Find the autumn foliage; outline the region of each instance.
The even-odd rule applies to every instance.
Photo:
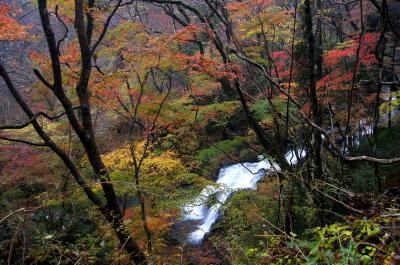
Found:
[[[14,41],[26,39],[29,36],[27,30],[31,27],[28,25],[21,25],[18,20],[17,17],[20,12],[19,10],[12,7],[8,4],[2,1],[0,3],[0,41]]]

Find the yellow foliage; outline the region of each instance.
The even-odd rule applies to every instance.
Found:
[[[159,175],[170,176],[177,172],[185,170],[185,169],[181,161],[177,158],[176,154],[172,151],[168,151],[159,156],[151,156],[144,160],[142,168],[142,173],[147,176],[152,177],[161,176]]]
[[[151,154],[145,158],[142,164],[141,171],[141,175],[152,177],[163,175],[167,176],[172,174],[176,172],[185,170],[185,169],[181,161],[178,159],[176,154],[172,151],[167,151],[158,156]],[[103,160],[107,167],[112,170],[129,171],[131,168],[133,171],[133,161],[131,152],[129,144],[126,146],[118,149],[104,156],[103,155]],[[139,160],[143,153],[144,143],[143,141],[138,143],[135,147],[135,151],[136,159]]]
[[[288,43],[291,41],[293,20],[293,14],[283,8],[279,7],[269,0],[251,0],[238,3],[234,3],[228,4],[228,8],[231,12],[232,19],[239,22],[238,27],[239,30],[237,34],[239,39],[253,41],[256,35],[262,34],[266,39],[267,42],[274,42],[277,38]],[[253,51],[258,47],[250,47]],[[255,46],[259,44],[255,43]],[[259,47],[263,49],[265,47]]]
[[[131,146],[127,145],[123,147],[115,150],[103,156],[103,162],[105,163],[106,167],[112,170],[126,171],[133,167],[133,161],[131,153],[130,147]],[[136,145],[136,150],[134,151],[138,154],[135,155],[140,155],[144,152],[143,151],[144,142],[140,142],[140,143]]]

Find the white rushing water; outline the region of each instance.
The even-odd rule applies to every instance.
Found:
[[[231,195],[236,191],[248,189],[255,189],[259,180],[267,174],[267,172],[280,171],[280,167],[275,163],[269,161],[261,156],[260,161],[253,163],[240,163],[230,166],[221,169],[218,176],[215,186],[209,186],[203,189],[199,196],[195,200],[193,203],[185,205],[182,209],[183,213],[183,219],[190,221],[199,221],[200,223],[193,232],[188,235],[187,242],[193,244],[200,244],[206,234],[210,232],[212,226],[218,218],[221,208]],[[298,160],[305,157],[306,153],[302,148],[295,151],[291,150],[285,156],[287,161],[292,165],[297,164]],[[213,205],[207,207],[207,202],[212,195],[215,195],[216,201]]]
[[[237,164],[230,166],[221,169],[219,173],[216,186],[209,186],[204,189],[195,201],[192,204],[183,206],[183,214],[184,220],[197,220],[202,222],[197,226],[195,231],[189,234],[187,241],[192,244],[197,244],[201,242],[206,234],[210,232],[212,226],[217,220],[221,208],[233,192],[246,189],[255,189],[258,181],[265,175],[267,171],[274,170],[280,170],[277,164],[272,164],[267,160],[265,159],[255,163],[249,163]],[[209,207],[205,205],[211,195],[215,195],[216,199],[216,203]]]
[[[187,242],[193,244],[200,244],[206,234],[210,232],[212,226],[217,220],[222,207],[233,193],[240,190],[251,189],[255,189],[258,182],[261,178],[265,176],[267,172],[280,171],[279,166],[275,163],[271,163],[269,160],[261,158],[260,162],[250,163],[241,163],[226,167],[221,169],[217,178],[216,185],[211,185],[203,189],[199,196],[193,202],[182,207],[183,219],[190,221],[198,221],[199,223],[194,231],[188,235]],[[352,144],[359,145],[365,137],[372,134],[373,130],[373,126],[364,119],[359,122],[359,131],[346,141],[352,141]],[[291,166],[296,165],[298,161],[306,156],[306,151],[303,147],[289,151],[285,156],[286,159]],[[211,196],[215,196],[215,202],[212,206],[207,206],[207,202]]]
[[[287,160],[289,164],[294,165],[296,165],[298,162],[298,158],[304,158],[306,155],[306,150],[304,148],[300,149],[300,148],[296,150],[291,150],[285,155],[285,159]]]

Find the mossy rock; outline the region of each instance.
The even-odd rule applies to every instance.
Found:
[[[196,156],[196,160],[199,168],[203,176],[211,177],[215,177],[221,167],[226,166],[233,163],[237,163],[237,160],[239,160],[239,154],[242,149],[246,147],[246,137],[235,137],[234,139],[222,141],[215,144],[211,147],[203,149],[198,152]]]
[[[251,149],[244,149],[240,151],[239,156],[240,161],[253,162],[257,161],[258,159],[258,155],[259,155],[255,150]]]

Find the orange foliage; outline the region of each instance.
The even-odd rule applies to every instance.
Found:
[[[0,3],[0,41],[14,41],[26,39],[27,35],[26,29],[30,28],[30,25],[20,25],[20,24],[16,18],[15,20],[15,15],[16,15],[8,4],[4,3]]]
[[[148,227],[152,234],[153,238],[158,238],[169,231],[171,227],[176,221],[181,212],[179,208],[172,210],[158,213],[154,213],[151,211],[151,207],[147,207],[147,215],[146,219]],[[141,218],[141,214],[140,207],[132,207],[125,210],[124,219],[129,220],[128,222],[132,223],[132,233],[137,239],[142,247],[145,248],[146,244],[146,237],[144,232],[143,225]]]
[[[203,33],[207,34],[211,36],[211,34],[210,30],[206,27],[200,25],[190,24],[189,25],[177,31],[174,37],[176,39],[181,42],[191,42],[198,39],[199,35],[199,34]]]
[[[233,69],[239,67],[234,65],[228,65],[206,57],[200,53],[197,53],[192,56],[180,53],[176,57],[180,64],[191,71],[188,73],[192,75],[206,74],[215,79],[226,78],[232,80],[239,77]]]

